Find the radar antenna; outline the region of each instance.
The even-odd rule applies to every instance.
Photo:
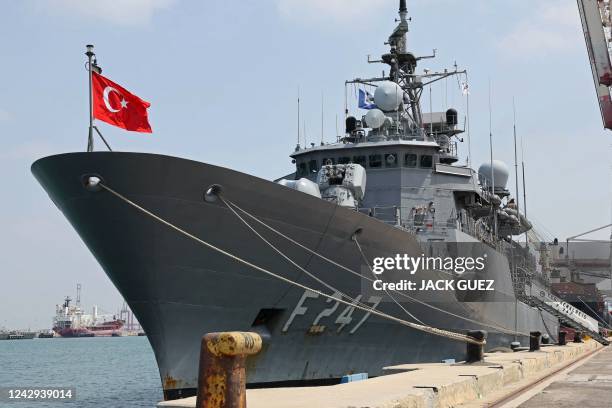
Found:
[[[345,82],[345,99],[346,97],[346,84],[358,84],[378,88],[377,83],[391,81],[398,85],[403,93],[399,106],[395,109],[385,111],[390,120],[386,130],[387,134],[385,137],[393,137],[403,139],[434,139],[443,147],[449,144],[449,138],[464,131],[456,128],[456,123],[452,123],[448,129],[441,130],[433,128],[433,114],[429,114],[428,129],[424,127],[423,115],[420,104],[423,90],[434,83],[450,76],[468,73],[464,70],[459,70],[456,65],[451,69],[445,69],[439,72],[426,70],[424,74],[417,74],[417,64],[421,59],[436,58],[436,49],[431,55],[421,56],[416,56],[407,49],[407,34],[409,30],[409,19],[406,0],[399,0],[399,21],[385,43],[391,48],[377,60],[372,60],[368,57],[368,63],[383,63],[391,67],[387,77],[383,71],[382,76],[367,78],[357,78]],[[456,111],[450,110],[446,113],[451,116],[456,115]],[[452,122],[456,122],[455,118]]]
[[[407,49],[406,46],[406,34],[408,33],[409,29],[408,25],[406,0],[400,0],[399,14],[400,16],[399,24],[398,25],[388,39],[388,43],[391,47],[391,53],[395,49],[401,52],[405,53]]]

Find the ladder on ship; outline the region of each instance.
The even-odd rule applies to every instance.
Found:
[[[599,331],[599,325],[597,321],[580,310],[552,294],[549,290],[536,282],[524,283],[521,299],[528,304],[550,313],[558,319],[560,323],[588,335],[595,340],[606,346],[610,344],[607,338],[602,335]]]

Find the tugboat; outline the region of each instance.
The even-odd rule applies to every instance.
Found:
[[[38,334],[38,338],[53,338],[55,337],[55,333],[53,330],[50,330],[46,331],[42,331]]]
[[[458,162],[462,130],[457,109],[422,113],[420,99],[424,89],[436,81],[455,76],[468,80],[456,66],[449,70],[422,73],[416,70],[420,60],[434,56],[418,56],[407,50],[408,12],[405,0],[400,0],[399,23],[386,42],[391,48],[376,61],[389,67],[380,77],[346,81],[361,94],[359,112],[346,112],[346,134],[336,142],[308,147],[298,144],[291,155],[296,172],[276,183],[223,167],[159,154],[93,151],[61,154],[40,159],[31,166],[34,175],[85,242],[141,323],[155,352],[166,400],[195,394],[201,335],[208,332],[242,330],[259,332],[265,341],[261,354],[249,360],[247,381],[250,386],[292,385],[333,382],[350,372],[368,372],[370,376],[381,375],[383,366],[414,362],[436,362],[448,358],[463,359],[465,343],[412,328],[384,316],[399,316],[409,322],[459,333],[477,329],[488,331],[487,349],[509,345],[513,340],[528,342],[529,331],[559,330],[557,317],[529,305],[516,295],[515,271],[519,268],[536,278],[538,274],[532,251],[511,239],[532,227],[514,204],[506,187],[509,172],[503,163],[492,160],[476,170]],[[420,258],[434,247],[458,257],[479,254],[487,257],[486,268],[470,277],[495,281],[495,294],[480,295],[457,290],[412,293],[409,298],[395,294],[366,292],[371,276],[368,266],[375,257],[395,257],[397,253]],[[439,279],[448,275],[436,270],[413,274],[414,280]]]

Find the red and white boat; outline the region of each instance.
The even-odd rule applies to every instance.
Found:
[[[93,314],[85,314],[80,305],[80,285],[77,286],[77,301],[75,305],[69,304],[72,300],[69,296],[65,297],[63,305],[56,305],[56,314],[53,320],[53,330],[62,337],[87,337],[110,336],[116,336],[120,335],[125,322],[115,316],[98,314],[97,306],[93,306]]]

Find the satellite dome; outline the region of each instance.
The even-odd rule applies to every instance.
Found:
[[[494,187],[497,189],[505,189],[508,179],[509,175],[509,171],[507,165],[503,162],[499,160],[493,160],[493,167]],[[483,163],[478,170],[479,180],[481,184],[491,185],[492,170],[491,169],[491,163]]]
[[[380,128],[385,122],[386,117],[384,113],[379,109],[370,109],[365,116],[366,125],[371,128],[374,129]]]
[[[396,111],[403,99],[404,92],[399,85],[394,82],[388,81],[383,81],[376,89],[374,95],[374,101],[377,106],[384,111]]]

